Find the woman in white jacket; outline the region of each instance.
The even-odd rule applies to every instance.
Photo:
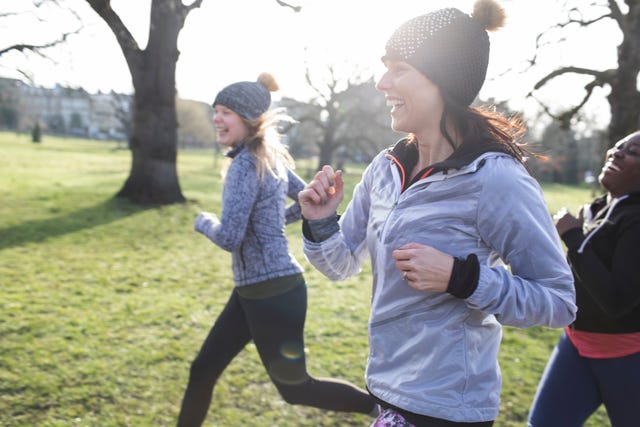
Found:
[[[524,151],[515,139],[524,131],[521,123],[470,106],[484,82],[489,54],[488,31],[502,26],[505,12],[492,0],[478,0],[470,16],[450,7],[411,19],[396,30],[387,43],[383,61],[387,70],[377,84],[391,107],[392,128],[409,135],[378,155],[366,169],[343,216],[337,216],[337,207],[344,196],[342,175],[326,165],[298,196],[302,208],[305,254],[312,264],[331,279],[340,280],[358,273],[368,254],[371,260],[374,279],[369,327],[370,351],[366,375],[367,388],[384,409],[372,426],[491,426],[499,412],[501,381],[497,359],[503,324],[521,327],[540,325],[563,327],[574,320],[576,308],[572,277],[540,188],[524,166]]]

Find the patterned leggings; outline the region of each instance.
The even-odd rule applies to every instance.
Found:
[[[411,422],[404,418],[404,416],[393,409],[389,408],[384,408],[370,427],[491,427],[494,421],[465,423],[446,420],[432,417],[413,414],[411,418],[416,420]]]

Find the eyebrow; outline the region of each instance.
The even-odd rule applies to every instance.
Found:
[[[620,146],[626,146],[624,147],[635,146],[640,147],[640,139],[631,139],[621,144]]]

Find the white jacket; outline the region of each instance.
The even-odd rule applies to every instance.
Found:
[[[516,159],[504,153],[486,152],[461,169],[440,172],[415,183],[402,193],[400,171],[383,151],[372,161],[354,190],[353,197],[340,220],[340,231],[323,242],[304,241],[305,256],[318,270],[333,280],[341,280],[358,273],[368,254],[372,263],[373,279],[372,304],[369,325],[370,352],[366,372],[366,382],[369,390],[380,399],[411,412],[461,422],[489,421],[497,418],[500,402],[501,378],[497,357],[502,334],[502,324],[520,327],[539,325],[562,327],[573,322],[576,310],[573,280],[539,185]],[[449,294],[414,290],[403,280],[391,255],[392,250],[411,242],[429,245],[453,256],[465,258],[474,252],[480,261],[479,283],[473,294],[464,301]]]

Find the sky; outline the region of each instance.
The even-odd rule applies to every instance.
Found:
[[[210,103],[219,90],[227,84],[242,80],[254,81],[262,71],[273,73],[281,88],[274,98],[282,96],[305,99],[313,95],[304,79],[306,66],[317,79],[331,66],[348,76],[358,72],[376,77],[382,73],[381,56],[387,39],[400,24],[413,17],[443,7],[456,7],[465,12],[471,12],[474,0],[289,0],[290,4],[301,5],[299,14],[278,5],[275,0],[204,0],[202,6],[189,13],[178,42],[180,55],[177,65],[176,82],[179,97]],[[590,33],[575,33],[575,43],[560,43],[546,48],[539,67],[523,75],[527,60],[533,56],[537,35],[557,22],[560,16],[558,0],[501,0],[507,15],[506,27],[490,34],[491,53],[487,80],[480,94],[483,99],[509,100],[513,108],[520,110],[535,109],[533,100],[525,98],[535,81],[556,67],[565,63],[602,69],[616,66],[615,49],[621,36],[614,26],[603,24]],[[25,79],[16,69],[27,70],[34,84],[51,87],[56,84],[83,88],[92,93],[99,91],[132,92],[131,78],[119,47],[109,28],[89,7],[85,0],[67,0],[66,4],[81,16],[84,28],[79,34],[71,36],[65,45],[47,51],[48,58],[14,52],[0,57],[0,76]],[[69,12],[54,9],[40,13],[38,21],[31,12],[2,18],[3,13],[27,11],[28,0],[1,0],[0,9],[0,48],[19,41],[37,43],[57,38],[61,29],[74,30],[78,25]],[[150,0],[111,0],[112,7],[121,17],[142,48],[146,45]],[[560,106],[578,102],[583,94],[579,85],[560,82],[548,89],[545,101]],[[606,116],[608,108],[603,95],[590,106],[594,116]]]

